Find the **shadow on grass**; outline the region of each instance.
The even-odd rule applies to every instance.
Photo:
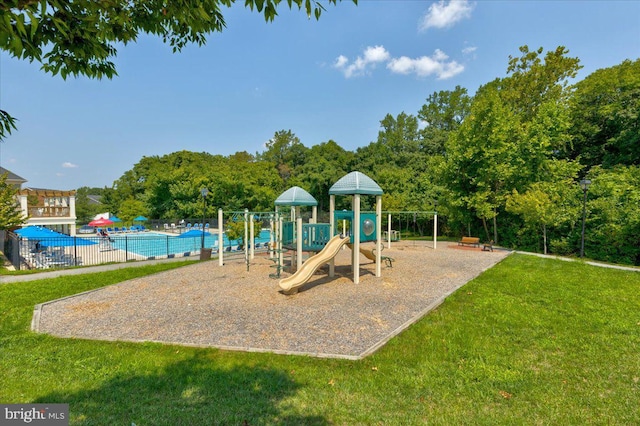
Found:
[[[227,368],[216,365],[216,358],[196,353],[192,358],[170,364],[160,372],[129,376],[120,374],[98,387],[74,392],[58,392],[45,395],[33,402],[69,403],[70,409],[70,424],[93,425],[215,425],[260,425],[264,424],[317,425],[330,424],[324,417],[297,415],[295,407],[289,407],[285,415],[279,405],[283,399],[294,394],[299,387],[286,373],[270,368],[238,365]]]

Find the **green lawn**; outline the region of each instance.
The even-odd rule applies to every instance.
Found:
[[[48,402],[70,403],[71,424],[104,425],[258,425],[285,424],[298,425],[529,424],[639,424],[640,414],[640,274],[523,255],[512,255],[452,295],[438,308],[373,355],[361,361],[332,360],[295,356],[231,352],[155,344],[116,343],[54,338],[29,332],[34,304],[143,275],[181,266],[175,263],[14,284],[0,285],[0,403]]]

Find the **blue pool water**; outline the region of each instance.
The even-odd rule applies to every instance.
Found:
[[[189,238],[180,238],[157,233],[139,233],[141,234],[121,235],[112,235],[113,240],[112,244],[113,248],[119,249],[147,257],[157,257],[171,255],[182,255],[188,252],[192,254],[201,250],[201,236]],[[217,250],[218,246],[218,234],[213,234],[209,236],[205,236],[204,243],[205,247]],[[255,239],[256,244],[262,245],[270,240],[270,232],[263,229]],[[230,240],[223,234],[223,244],[225,248],[230,247],[234,248],[238,246],[238,240]]]

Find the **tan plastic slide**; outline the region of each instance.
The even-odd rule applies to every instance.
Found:
[[[311,257],[307,261],[303,263],[299,270],[295,272],[292,276],[280,280],[279,285],[285,294],[295,294],[300,286],[304,285],[313,275],[316,270],[321,266],[325,264],[335,257],[339,252],[343,245],[351,239],[347,237],[343,238],[339,235],[332,238],[325,246],[322,251]]]
[[[360,253],[361,253],[367,258],[375,262],[376,261],[376,257],[374,251],[360,246]],[[348,243],[348,247],[352,250],[353,250],[353,245]]]
[[[360,252],[367,258],[372,261],[375,262],[377,261],[374,250],[368,249],[361,246],[360,248]],[[381,260],[385,262],[387,266],[392,267],[393,262],[395,261],[394,259],[387,256],[381,256]],[[352,244],[347,244],[348,247],[352,250],[353,250],[353,248]]]

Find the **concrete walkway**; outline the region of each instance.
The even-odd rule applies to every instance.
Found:
[[[125,268],[134,267],[139,267],[169,262],[177,262],[194,261],[199,260],[199,254],[194,256],[182,257],[167,259],[162,259],[122,263],[67,269],[54,270],[22,275],[0,275],[0,284],[30,281],[45,279],[50,279],[70,275],[78,275],[109,271]]]
[[[640,267],[630,266],[625,266],[612,264],[608,264],[599,262],[585,260],[578,258],[574,258],[564,257],[553,255],[546,255],[538,253],[527,252],[523,251],[515,251],[515,253],[526,255],[530,255],[539,257],[564,261],[573,262],[583,262],[589,265],[599,267],[616,269],[635,272],[640,272]]]

